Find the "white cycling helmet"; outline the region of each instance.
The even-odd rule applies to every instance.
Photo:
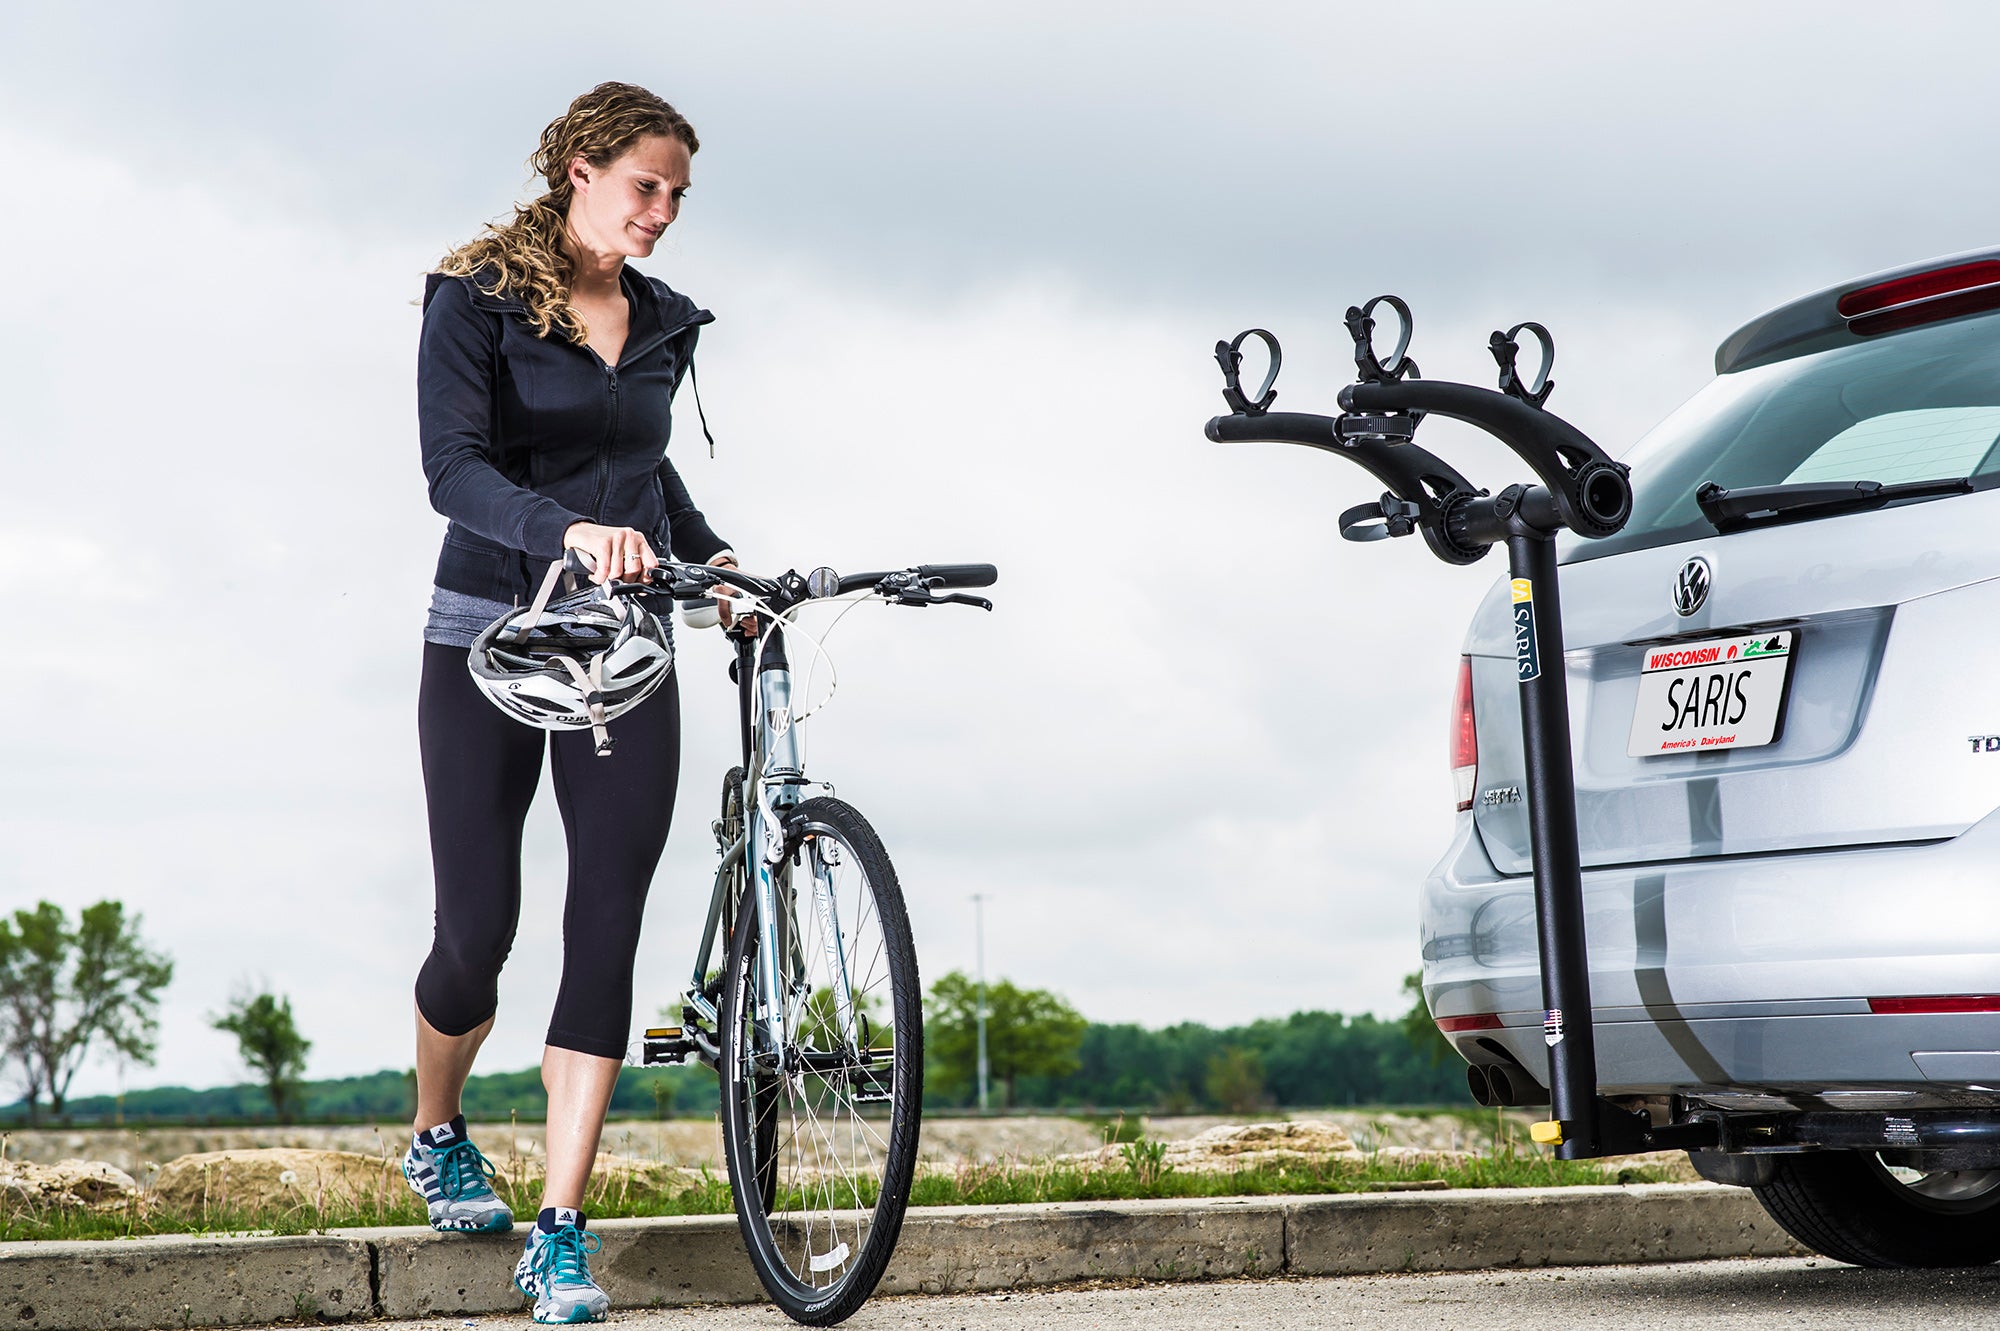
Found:
[[[497,618],[473,642],[468,659],[470,673],[489,699],[506,714],[538,728],[558,731],[590,726],[599,756],[608,756],[614,746],[605,724],[644,701],[665,680],[672,667],[672,648],[659,618],[630,595],[611,595],[598,587],[550,601],[564,568],[559,560],[552,564],[533,605]]]

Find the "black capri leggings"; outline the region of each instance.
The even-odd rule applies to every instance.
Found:
[[[425,1020],[443,1035],[465,1035],[495,1014],[498,975],[510,951],[520,911],[522,829],[540,774],[546,733],[507,717],[483,696],[467,669],[468,649],[424,642],[418,716],[436,891],[435,940],[416,982],[416,1003]],[[652,697],[609,724],[615,751],[600,759],[588,731],[550,733],[553,783],[567,838],[568,876],[561,985],[547,1036],[550,1045],[608,1058],[624,1058],[630,1029],[633,967],[647,892],[666,841],[677,791],[680,748],[678,681],[671,674]]]

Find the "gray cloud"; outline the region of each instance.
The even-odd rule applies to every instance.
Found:
[[[1556,329],[1560,411],[1619,449],[1705,380],[1712,346],[1734,322],[1802,288],[1987,239],[1995,199],[1983,162],[1983,76],[1963,69],[1996,22],[1983,8],[1952,9],[1953,42],[1920,50],[1903,17],[1854,6],[1683,7],[1670,23],[1600,6],[1196,9],[1149,6],[670,10],[622,19],[615,44],[550,35],[545,9],[496,6],[12,6],[0,15],[0,147],[35,206],[0,214],[7,251],[56,257],[10,275],[0,576],[68,606],[61,652],[10,654],[0,679],[23,708],[0,737],[0,903],[122,895],[180,960],[156,1080],[233,1076],[232,1050],[200,1021],[248,973],[292,991],[323,1076],[404,1062],[410,978],[428,943],[428,872],[412,723],[417,634],[437,532],[415,465],[411,377],[418,273],[512,197],[535,132],[575,91],[608,74],[648,81],[693,114],[706,139],[689,213],[650,268],[719,311],[701,360],[719,456],[678,440],[693,491],[753,565],[991,559],[1004,567],[994,615],[860,611],[834,637],[840,694],[815,725],[815,765],[876,818],[905,876],[929,973],[972,964],[970,893],[987,893],[989,966],[1119,1021],[1234,1020],[1307,1006],[1389,1009],[1414,958],[1414,887],[1450,836],[1443,727],[1462,626],[1498,567],[1449,571],[1411,547],[1342,546],[1331,516],[1370,491],[1364,479],[1301,450],[1209,446],[1214,337],[1263,322],[1286,338],[1285,405],[1324,408],[1346,374],[1338,310],[1382,288],[1413,300],[1426,372],[1486,379],[1485,331],[1530,316]],[[680,674],[690,729],[681,818],[655,890],[640,974],[641,1017],[678,988],[707,879],[710,790],[733,742],[717,642],[686,637]],[[527,904],[489,1066],[532,1062],[555,983],[562,844],[546,799],[530,823]],[[1512,465],[1440,421],[1426,438],[1496,484]]]

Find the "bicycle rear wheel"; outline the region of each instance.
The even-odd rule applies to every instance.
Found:
[[[755,908],[747,899],[732,937],[723,995],[722,1110],[725,1152],[739,1223],[759,1278],[774,1301],[794,1320],[820,1326],[841,1322],[861,1305],[877,1285],[898,1238],[915,1166],[921,1108],[922,1018],[917,962],[900,888],[881,842],[860,814],[842,801],[821,798],[797,806],[805,835],[792,861],[780,865],[776,883],[780,1046],[772,1048],[755,1018],[764,969],[774,961],[763,954]]]

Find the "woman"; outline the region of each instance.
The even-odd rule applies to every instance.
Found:
[[[547,565],[571,548],[589,555],[597,579],[637,579],[667,554],[682,561],[735,565],[665,457],[671,402],[709,313],[625,263],[648,255],[677,214],[698,140],[687,120],[644,88],[607,82],[586,93],[544,131],[533,162],[549,191],[449,255],[427,280],[418,379],[423,463],[434,507],[449,518],[425,640],[418,715],[436,886],[435,944],[417,979],[417,1129],[403,1168],[439,1230],[510,1229],[513,1217],[487,1184],[492,1170],[467,1137],[459,1096],[497,1008],[497,979],[519,918],[521,826],[540,775],[544,733],[511,719],[486,700],[467,670],[468,648],[481,628],[531,598]],[[582,1198],[629,1036],[633,966],[646,892],[666,839],[679,777],[679,700],[671,676],[650,699],[612,723],[616,752],[597,757],[588,733],[553,733],[547,743],[569,854],[562,978],[542,1065],[548,1108],[544,1203],[515,1273],[542,1323],[602,1319],[609,1301],[589,1275]]]

